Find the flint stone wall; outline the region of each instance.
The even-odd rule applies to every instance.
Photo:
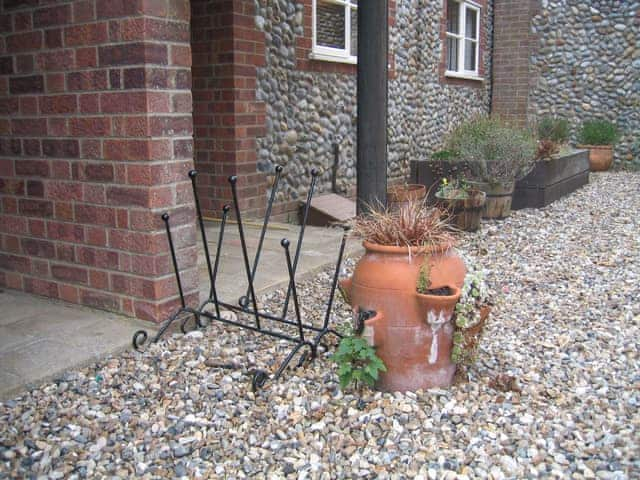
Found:
[[[308,174],[313,167],[320,168],[323,172],[318,184],[319,192],[330,192],[333,160],[333,142],[339,142],[341,151],[337,182],[339,193],[352,193],[356,179],[356,76],[352,74],[330,73],[299,70],[296,64],[296,38],[311,35],[303,26],[305,4],[290,0],[273,0],[265,4],[256,0],[256,27],[265,32],[266,50],[266,65],[258,71],[257,97],[266,103],[266,135],[258,140],[258,170],[272,173],[275,164],[282,164],[286,171],[277,201],[290,201],[304,197],[308,187]],[[471,86],[446,85],[441,82],[439,67],[442,58],[441,23],[443,19],[442,0],[397,0],[395,25],[390,28],[389,48],[394,55],[396,75],[389,79],[388,127],[389,147],[389,181],[408,180],[410,159],[423,159],[440,148],[443,135],[460,122],[475,114],[488,112],[490,102],[488,81]],[[490,12],[487,13],[484,33],[489,44],[491,36]],[[485,72],[490,72],[490,44],[484,50]]]
[[[574,141],[582,121],[597,118],[606,119],[615,123],[622,132],[622,139],[615,148],[616,165],[640,168],[640,1],[607,0],[586,2],[575,0],[554,1],[542,0],[540,13],[532,19],[532,28],[538,38],[537,52],[532,53],[531,60],[535,81],[529,95],[529,116],[536,118],[546,115],[557,115],[570,120]]]

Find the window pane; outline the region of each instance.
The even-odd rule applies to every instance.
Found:
[[[448,0],[447,7],[447,32],[452,33],[459,34],[459,16],[460,4],[452,0]]]
[[[466,10],[465,29],[465,37],[476,40],[478,35],[477,28],[477,16],[478,12],[475,10],[467,8]]]
[[[458,51],[459,39],[447,37],[447,70],[452,71],[458,71]]]
[[[474,71],[476,70],[476,52],[477,44],[469,40],[465,40],[465,50],[464,54],[465,58],[465,70]]]
[[[345,49],[345,6],[339,5],[320,0],[317,3],[316,26],[317,37],[316,41],[317,45],[341,49]]]
[[[353,56],[357,56],[357,44],[358,28],[357,17],[358,17],[356,9],[351,9],[351,14],[350,18],[351,24],[350,23],[351,33],[351,37],[350,54]]]

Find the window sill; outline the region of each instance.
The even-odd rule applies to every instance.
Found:
[[[450,71],[446,71],[445,73],[445,77],[450,78],[455,78],[475,81],[482,82],[484,81],[484,78],[476,75],[456,72]]]
[[[329,55],[315,52],[312,52],[309,57],[312,60],[328,61],[331,62],[348,64],[357,65],[357,57],[345,57]]]

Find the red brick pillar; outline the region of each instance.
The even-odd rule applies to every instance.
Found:
[[[529,93],[531,86],[535,85],[535,78],[532,74],[532,68],[530,58],[537,45],[537,36],[531,32],[531,21],[540,7],[540,0],[494,0],[494,26],[492,96],[492,112],[508,120],[524,125],[527,121]]]
[[[253,0],[192,0],[193,93],[194,97],[195,163],[200,173],[199,182],[203,208],[210,215],[219,216],[222,206],[231,199],[227,177],[231,175],[239,175],[238,188],[241,209],[249,215],[256,215],[263,211],[266,196],[265,176],[257,172],[257,149],[256,138],[265,134],[265,104],[256,100],[257,67],[264,66],[265,58],[264,33],[257,30],[255,23],[255,8]]]
[[[194,294],[196,281],[196,256],[192,201],[186,174],[192,164],[189,20],[189,0],[77,0],[54,3],[35,0],[0,0],[0,267],[0,285],[157,321],[177,302],[175,284],[161,217],[162,211],[170,212],[188,293]]]

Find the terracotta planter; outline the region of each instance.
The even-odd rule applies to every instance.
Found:
[[[613,162],[613,146],[609,145],[598,146],[596,145],[579,145],[578,148],[585,148],[589,150],[589,159],[590,169],[592,172],[607,171],[611,166]]]
[[[510,213],[513,194],[515,185],[515,181],[506,181],[504,182],[491,183],[485,182],[467,182],[478,189],[486,193],[486,200],[482,215],[483,218],[502,219],[508,217]]]
[[[387,202],[389,210],[396,210],[407,203],[415,201],[423,201],[426,196],[426,188],[424,185],[416,184],[409,184],[405,185],[400,185],[392,186],[387,189]]]
[[[436,197],[438,200],[438,204],[447,210],[451,216],[451,223],[463,231],[473,232],[479,229],[484,206],[486,202],[486,194],[479,190],[473,189],[468,191],[469,198],[448,198],[436,192]]]
[[[455,306],[459,298],[466,271],[463,261],[450,245],[443,245],[424,251],[414,248],[384,246],[363,242],[366,252],[355,267],[354,276],[341,282],[354,310],[355,318],[361,311],[374,311],[376,315],[364,322],[363,336],[375,347],[377,353],[386,365],[387,372],[382,373],[376,385],[378,389],[386,391],[411,391],[436,387],[446,387],[451,384],[455,371],[455,366],[451,361],[452,336],[454,328],[452,317]],[[421,267],[426,260],[428,264],[430,289],[449,287],[451,295],[423,295],[415,291]]]

